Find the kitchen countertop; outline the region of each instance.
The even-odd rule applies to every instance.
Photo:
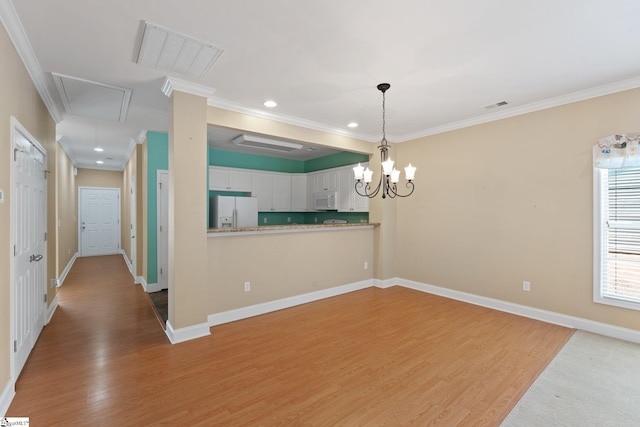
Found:
[[[326,224],[292,224],[272,226],[263,226],[236,228],[212,228],[208,229],[207,233],[209,237],[260,234],[270,234],[292,232],[326,231],[329,229],[337,231],[340,230],[349,230],[363,228],[372,228],[380,225],[377,223],[372,223],[348,223]]]

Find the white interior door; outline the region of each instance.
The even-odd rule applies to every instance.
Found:
[[[168,289],[168,196],[169,174],[167,170],[157,170],[157,180],[158,184],[157,189],[157,261],[158,277],[157,281],[159,290]]]
[[[13,348],[12,375],[15,380],[23,367],[44,325],[46,305],[46,183],[45,178],[46,152],[15,119],[12,119],[13,162],[12,167],[11,209],[12,249],[11,288],[12,300],[11,309]]]
[[[120,250],[120,188],[104,188],[80,187],[79,202],[80,229],[79,234],[81,256],[91,256],[117,254]]]
[[[136,178],[134,175],[131,179],[130,204],[130,210],[131,216],[130,221],[131,227],[131,250],[131,259],[130,261],[133,269],[132,274],[135,277],[137,273],[136,264],[136,210]]]

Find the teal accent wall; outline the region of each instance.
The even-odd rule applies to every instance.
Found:
[[[258,226],[265,226],[299,224],[321,224],[327,219],[336,219],[345,220],[349,223],[353,223],[368,222],[369,218],[368,212],[338,212],[333,211],[329,212],[308,212],[304,213],[298,212],[259,212]],[[267,222],[263,222],[266,218]]]
[[[359,163],[369,162],[369,155],[350,152],[341,152],[339,153],[305,161],[305,168],[304,172],[311,172],[343,166]]]
[[[310,160],[304,161],[295,160],[241,153],[232,152],[209,148],[209,165],[280,172],[291,173],[304,173],[311,172],[369,161],[369,155],[350,152],[342,152]]]
[[[146,280],[148,284],[157,283],[157,197],[156,193],[157,183],[157,178],[156,174],[158,170],[168,170],[168,134],[149,131],[147,132],[148,152],[148,197],[147,238],[148,258]]]
[[[242,153],[232,152],[209,148],[209,165],[270,171],[292,173],[304,173],[304,162],[295,160],[286,159]]]

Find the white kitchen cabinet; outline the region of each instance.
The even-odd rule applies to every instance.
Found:
[[[272,177],[272,211],[291,211],[292,181],[291,175],[287,174],[274,174]]]
[[[339,199],[338,210],[344,212],[368,212],[369,208],[369,198],[358,195],[355,189],[355,185],[356,181],[354,177],[354,173],[352,167],[341,168],[339,172]],[[362,165],[366,167],[366,164]]]
[[[252,174],[248,171],[240,169],[209,166],[209,190],[224,191],[229,191],[248,192],[252,191]]]
[[[307,175],[303,174],[293,174],[291,177],[291,208],[292,212],[304,212],[308,210],[308,180]]]
[[[258,211],[262,212],[291,211],[291,176],[288,174],[264,172],[252,172],[252,188],[251,190],[252,196],[258,198]]]
[[[315,183],[315,191],[338,191],[339,174],[338,170],[332,169],[318,173]]]

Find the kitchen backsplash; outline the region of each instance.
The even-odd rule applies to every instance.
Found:
[[[328,219],[335,219],[344,220],[350,223],[368,222],[369,213],[365,212],[308,212],[304,213],[298,212],[259,212],[258,226],[264,226],[298,224],[312,224],[316,223],[321,224]]]

